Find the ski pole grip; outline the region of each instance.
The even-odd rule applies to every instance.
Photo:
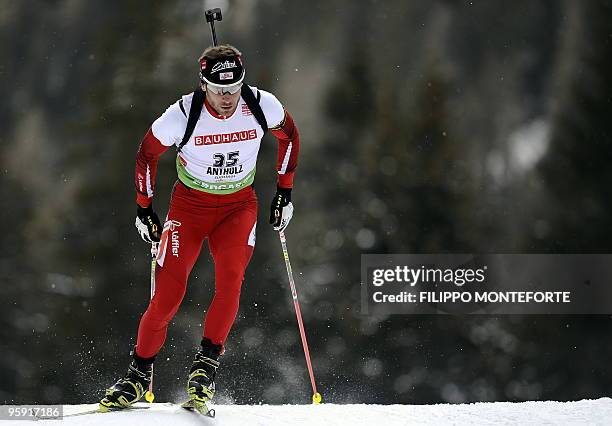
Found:
[[[217,40],[214,22],[216,20],[221,21],[222,17],[221,8],[215,8],[211,9],[205,11],[206,21],[210,24],[213,46],[218,46]]]
[[[222,19],[222,13],[220,8],[212,8],[214,9],[209,9],[205,11],[205,13],[206,21],[210,23],[211,22],[216,21],[214,20],[221,21]]]

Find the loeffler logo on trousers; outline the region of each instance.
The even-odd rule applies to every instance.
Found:
[[[179,257],[179,247],[180,249],[179,233],[177,228],[181,226],[180,222],[172,220],[169,221],[164,225],[168,227],[171,233],[171,250],[174,257]]]
[[[177,221],[173,220],[169,220],[164,223],[164,227],[160,243],[160,249],[158,253],[157,261],[158,265],[163,266],[165,259],[168,247],[169,240],[170,238],[170,251],[174,257],[179,257],[180,242],[178,229],[181,225],[181,223]]]
[[[178,231],[172,231],[172,254],[176,257],[180,256],[179,255],[179,246],[180,248],[179,236]]]

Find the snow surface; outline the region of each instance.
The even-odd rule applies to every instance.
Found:
[[[258,405],[254,406],[238,405],[216,405],[217,415],[214,419],[204,417],[196,413],[188,412],[174,404],[154,403],[150,409],[66,417],[60,420],[43,420],[42,425],[78,425],[97,426],[108,425],[185,426],[189,425],[250,426],[260,425],[265,426],[290,425],[302,426],[321,425],[373,426],[418,425],[607,425],[612,424],[612,398],[602,398],[597,400],[585,400],[573,402],[556,402],[550,401],[515,403],[503,402],[464,404],[414,405],[368,405],[362,404],[340,405],[335,404],[307,405]],[[95,408],[97,404],[64,405],[64,415]],[[15,421],[3,420],[0,424],[15,424]]]

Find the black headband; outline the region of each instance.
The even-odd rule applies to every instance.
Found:
[[[204,58],[200,60],[200,78],[203,83],[211,84],[221,86],[230,86],[240,83],[244,79],[245,71],[240,56],[227,56],[222,58],[210,59]]]

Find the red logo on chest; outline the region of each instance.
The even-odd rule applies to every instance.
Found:
[[[196,146],[197,146],[228,143],[245,141],[252,140],[257,138],[257,133],[255,129],[248,130],[230,133],[222,134],[209,135],[199,136],[195,136],[194,141]]]

